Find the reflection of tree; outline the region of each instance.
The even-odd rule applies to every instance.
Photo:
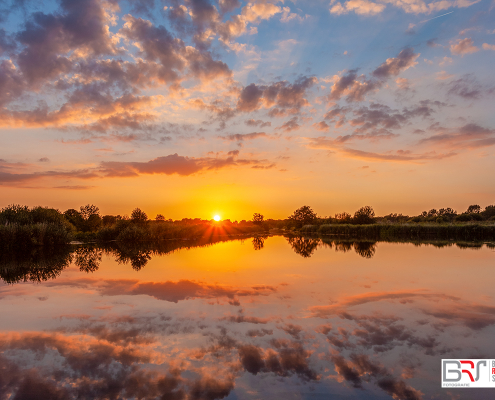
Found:
[[[287,239],[293,250],[298,254],[305,258],[309,258],[318,247],[320,244],[320,238],[294,237],[288,237]]]
[[[353,242],[345,241],[341,241],[337,242],[336,240],[335,245],[335,250],[338,252],[347,252],[351,250],[353,246]]]
[[[152,251],[149,246],[143,245],[131,246],[127,245],[125,246],[118,246],[117,251],[116,257],[116,261],[120,264],[125,264],[130,263],[133,269],[137,271],[145,267],[148,262],[152,257]]]
[[[350,251],[354,249],[356,253],[365,258],[371,258],[374,256],[376,249],[376,242],[356,241],[334,241],[335,251],[342,252],[346,252]]]
[[[252,242],[253,244],[254,250],[261,250],[264,246],[264,242],[266,238],[267,237],[257,236],[255,237],[254,237]]]
[[[86,273],[97,271],[101,262],[102,258],[102,250],[98,248],[93,247],[81,246],[76,249],[74,263],[79,267],[81,271],[88,272]]]
[[[365,258],[371,258],[374,256],[376,249],[376,242],[355,242],[354,245],[354,249],[356,253]]]
[[[28,282],[26,281],[39,282],[54,279],[59,276],[64,269],[70,265],[72,258],[69,246],[64,246],[56,250],[48,251],[41,247],[33,249],[31,252],[0,254],[0,277],[7,283]]]

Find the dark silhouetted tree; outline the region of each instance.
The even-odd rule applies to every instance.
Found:
[[[338,223],[350,223],[351,221],[351,216],[350,214],[346,212],[341,212],[343,213],[336,213],[335,215],[335,219],[336,219]]]
[[[466,212],[469,213],[479,213],[481,212],[481,208],[480,205],[470,205],[467,210]]]
[[[88,220],[91,215],[96,215],[100,216],[100,212],[98,207],[97,206],[88,204],[89,205],[81,206],[80,209],[80,213],[82,217],[84,220]]]
[[[23,225],[32,223],[32,217],[28,207],[15,204],[13,204],[3,208],[0,212],[0,224],[13,223]]]
[[[64,212],[65,219],[66,218],[77,230],[82,231],[85,229],[85,222],[82,216],[81,217],[81,213],[74,209],[69,209]]]
[[[374,223],[374,218],[375,214],[373,208],[369,206],[364,206],[355,212],[353,219],[353,222],[357,224],[370,224]]]
[[[97,206],[88,204],[80,207],[80,215],[84,221],[80,230],[87,231],[91,231],[89,232],[96,231],[101,225],[101,218],[99,209]]]
[[[264,216],[262,214],[258,213],[254,213],[253,215],[253,219],[252,220],[255,225],[262,225],[264,221]]]
[[[488,205],[490,206],[486,206],[484,211],[483,212],[484,217],[487,218],[487,219],[492,217],[495,216],[495,205]]]
[[[118,219],[116,216],[110,215],[106,215],[102,217],[102,221],[103,225],[107,225],[106,226],[115,224],[116,223]]]
[[[289,220],[295,224],[298,229],[303,226],[313,224],[317,220],[317,216],[315,212],[308,206],[304,206],[297,209],[290,217],[289,215]]]
[[[165,221],[165,217],[161,214],[157,214],[156,218],[155,216],[155,221],[159,222],[163,222]]]
[[[147,221],[148,219],[147,214],[139,208],[136,208],[132,211],[131,216],[131,221],[137,223],[143,223]]]
[[[437,216],[437,211],[436,209],[432,209],[429,211],[428,212],[427,216],[429,217],[433,217]]]

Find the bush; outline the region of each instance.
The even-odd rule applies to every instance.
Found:
[[[117,237],[117,240],[120,241],[132,242],[136,242],[149,239],[146,230],[141,227],[138,226],[133,224],[124,229]]]
[[[375,214],[373,208],[369,206],[365,206],[356,211],[353,218],[353,223],[362,225],[367,224],[373,224],[374,222],[374,218]]]
[[[456,218],[455,216],[455,221],[464,222],[471,221],[472,219],[472,215],[470,214],[464,213],[460,215],[459,214]]]

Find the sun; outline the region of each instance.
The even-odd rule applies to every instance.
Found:
[[[214,220],[218,222],[219,220],[220,222],[220,218],[221,219],[219,215],[215,215],[213,218]]]

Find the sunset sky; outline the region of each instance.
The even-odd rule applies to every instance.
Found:
[[[415,215],[428,208],[451,207],[462,213],[470,204],[495,204],[495,75],[495,0],[441,0],[324,0],[261,1],[215,0],[64,0],[60,1],[0,0],[0,208],[12,203],[49,206],[63,210],[91,203],[98,205],[103,214],[128,214],[138,206],[152,218],[159,212],[167,218],[201,217],[209,219],[216,215],[234,220],[250,219],[255,211],[269,218],[284,218],[306,203],[323,216],[371,205],[379,215],[395,212]]]

